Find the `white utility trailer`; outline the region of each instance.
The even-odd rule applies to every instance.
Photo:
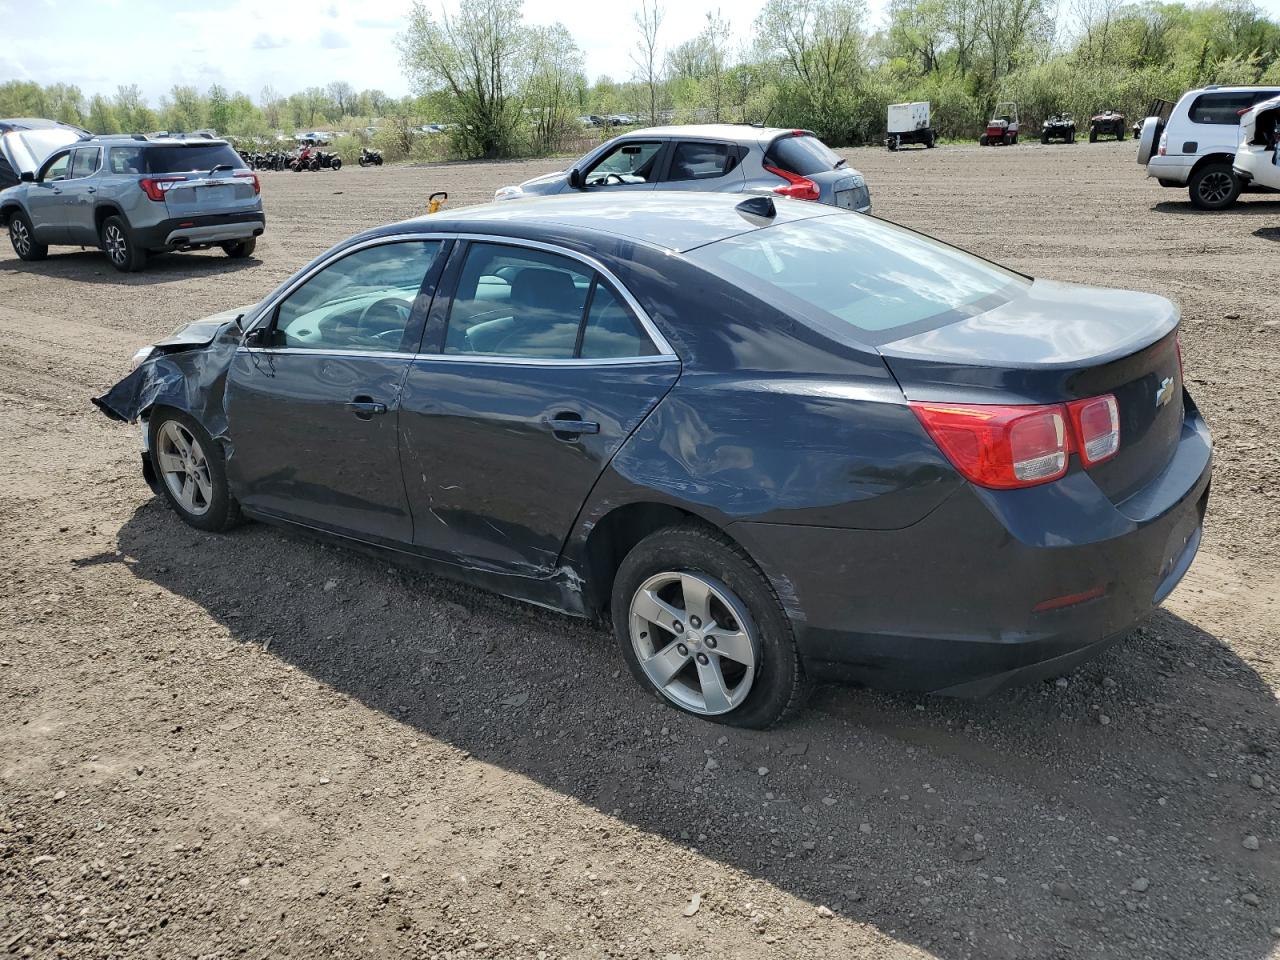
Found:
[[[884,143],[890,151],[897,150],[900,146],[908,144],[922,144],[927,148],[934,147],[936,139],[935,133],[931,126],[930,102],[912,102],[889,105],[887,113],[887,136]]]

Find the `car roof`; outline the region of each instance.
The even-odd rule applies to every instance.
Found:
[[[774,199],[775,216],[767,219],[739,209],[748,194],[681,192],[630,192],[563,195],[506,200],[417,218],[366,232],[354,240],[405,233],[490,233],[534,240],[541,234],[576,240],[588,245],[606,236],[640,243],[665,251],[682,252],[753,230],[782,223],[846,213],[830,206],[779,197]]]
[[[807,131],[799,131],[794,128],[763,127],[750,124],[719,123],[721,124],[697,124],[658,126],[631,131],[618,135],[629,137],[650,137],[712,139],[730,141],[741,143],[768,143],[779,137],[798,133],[811,133]]]
[[[229,142],[222,138],[193,135],[164,136],[147,134],[104,134],[92,136],[88,142],[96,144],[105,144],[146,146],[150,145],[159,146],[225,144]]]

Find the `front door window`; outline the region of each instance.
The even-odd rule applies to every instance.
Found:
[[[664,144],[660,141],[625,141],[618,144],[607,153],[585,173],[584,181],[588,187],[605,187],[635,185],[651,183],[658,177],[657,164]]]

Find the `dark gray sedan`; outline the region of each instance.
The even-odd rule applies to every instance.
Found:
[[[608,618],[635,678],[667,703],[718,722],[765,727],[798,703],[811,677],[967,695],[1062,672],[1122,636],[1175,587],[1196,554],[1211,474],[1209,432],[1182,384],[1175,305],[1158,296],[1033,280],[874,217],[768,196],[573,196],[493,204],[375,229],[332,248],[252,308],[197,323],[137,355],[137,369],[96,402],[112,418],[143,421],[143,474],[186,523],[221,531],[245,516],[287,525],[571,614]]]
[[[495,191],[497,201],[533,195],[544,196],[572,191],[591,192],[702,191],[773,194],[801,200],[815,201],[865,213],[871,211],[871,199],[865,179],[810,131],[762,127],[745,124],[714,124],[660,127],[634,131],[610,140],[578,160],[570,169],[546,175]]]

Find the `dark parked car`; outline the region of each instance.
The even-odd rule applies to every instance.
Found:
[[[329,250],[255,306],[198,322],[138,354],[136,370],[95,402],[112,418],[143,421],[143,474],[187,523],[221,531],[243,516],[290,525],[576,615],[608,617],[635,678],[678,708],[722,722],[765,727],[799,702],[808,678],[836,678],[895,688],[978,696],[1013,682],[1060,674],[1125,634],[1175,587],[1196,554],[1210,481],[1210,434],[1183,387],[1175,305],[1158,296],[1034,280],[889,223],[818,204],[722,194],[654,194],[638,197],[563,197],[478,206],[368,231]]]

